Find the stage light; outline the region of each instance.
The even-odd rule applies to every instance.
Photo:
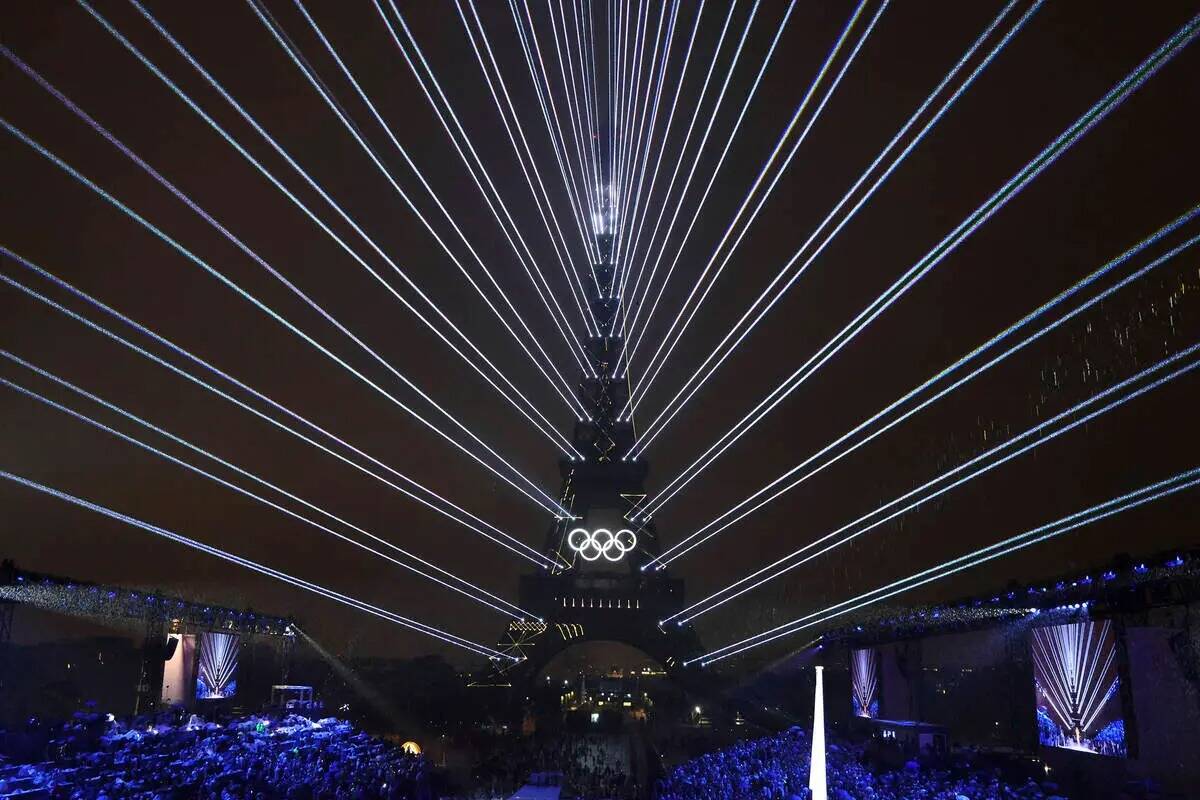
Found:
[[[841,209],[982,45],[1016,4],[1016,0],[1011,0],[976,40],[877,156],[800,248],[801,253]],[[855,208],[854,214],[917,145],[1040,6],[1038,0],[967,77],[964,82],[898,156]],[[794,144],[723,259],[709,285],[697,303],[696,311],[707,296],[791,162],[805,138],[870,30],[868,29]],[[783,277],[794,261],[794,257],[783,268],[664,407],[639,438],[649,445],[661,430],[658,424],[699,375],[719,353],[744,322]],[[857,17],[857,12],[848,24],[759,174],[711,256],[709,264],[715,259],[810,99]],[[679,408],[663,422],[663,428],[692,397],[776,302],[772,301],[739,337],[733,346],[684,398]],[[776,297],[781,297],[795,281],[794,277]]]
[[[137,528],[268,576],[394,623],[493,659],[519,660],[493,649],[348,596],[253,561],[222,550],[67,493],[10,472],[0,470],[0,477]]]
[[[0,45],[0,53],[64,105],[89,126],[214,228],[236,247],[285,286],[376,361],[407,384],[409,380],[387,361],[225,227],[61,92],[4,46]],[[533,425],[565,455],[583,457],[534,405],[460,332],[462,337],[489,366],[510,386],[512,390],[542,421],[536,420],[512,397],[403,297],[397,294],[398,299]],[[95,188],[58,159],[27,139],[27,143],[91,188]],[[283,189],[257,162],[253,162],[261,172]],[[421,391],[414,389],[437,408],[436,403]],[[381,282],[386,283],[368,266],[368,270]],[[249,154],[242,151],[239,145],[227,139],[248,158]],[[299,201],[284,189],[285,193],[299,205]],[[320,224],[307,208],[303,207],[310,217]],[[123,210],[122,205],[109,200]]]
[[[685,663],[690,664],[703,659],[706,664],[726,658],[900,594],[973,567],[1110,517],[1200,485],[1200,467],[1194,467],[1167,478],[1097,504],[1054,521],[887,584],[849,599],[725,646]]]
[[[1,281],[178,375],[247,411],[265,421],[334,457],[395,490],[520,556],[544,567],[555,563],[514,537],[319,426],[135,321],[0,245],[0,252],[74,295],[135,329],[210,372],[229,382],[390,473],[414,489],[434,498],[458,514],[452,513],[437,503],[374,472],[182,369],[8,277],[0,273]]]
[[[1200,215],[1199,204],[1121,254],[940,371],[924,382],[801,462],[654,558],[660,568],[689,552],[889,430],[931,405],[1010,356],[1131,284],[1199,242],[1200,235],[1192,237],[1023,339],[857,442],[848,446],[781,488],[776,487],[854,436],[1039,317],[1056,307]],[[769,492],[772,493],[749,508],[745,507]]]
[[[1189,372],[1200,366],[1200,359],[1192,361],[1118,398],[1055,430],[1053,426],[1101,400],[1119,392],[1158,372],[1200,352],[1200,341],[1121,381],[986,451],[800,548],[745,577],[726,586],[668,618],[688,622],[771,580],[861,536],[885,523],[990,471],[1025,453]],[[998,459],[984,464],[979,468],[842,538],[835,537],[894,506],[1022,441],[1049,428],[1049,433]],[[797,561],[792,560],[834,538],[831,544]],[[731,594],[725,594],[740,585],[745,587]],[[707,604],[721,595],[727,595],[715,603]],[[696,609],[695,613],[683,616]]]
[[[462,585],[457,585],[413,565],[400,560],[318,522],[312,520],[196,466],[22,386],[0,377],[0,383],[24,395],[169,461],[372,554],[388,561],[506,615],[517,618],[531,617],[535,615],[448,571],[443,569],[388,541],[319,507],[314,504],[151,423],[1,348],[0,355],[34,373],[197,453],[325,516]]]
[[[256,4],[251,3],[252,8],[276,41],[387,181],[400,196],[502,325],[564,402],[573,412],[583,410],[583,405],[574,394],[571,383],[565,379],[513,303],[419,169],[387,125],[340,56],[305,8],[298,1],[297,5],[343,74],[388,136],[392,143],[469,252],[477,265],[541,355],[542,360],[538,359],[479,285],[392,175],[312,70],[298,57],[292,44],[286,40]],[[130,0],[169,42],[183,55],[187,52],[139,5],[138,0]],[[219,89],[225,99],[249,122],[253,119],[224,89]],[[216,82],[188,55],[190,63],[216,87]],[[555,374],[553,378],[546,370],[546,366]],[[266,136],[255,122],[255,129]]]
[[[635,400],[632,392],[627,403],[628,416],[634,412],[640,399],[644,398],[718,278],[720,269],[713,277],[675,335],[676,329],[716,259],[717,255],[737,220],[735,216],[704,268],[700,272],[695,283],[659,344],[647,363],[646,376],[637,388],[638,396]],[[681,256],[687,241],[699,218],[702,209],[715,183],[717,175],[731,146],[789,18],[795,4],[794,0],[789,5],[760,69],[752,85],[723,150],[714,167],[698,205],[678,247],[668,272],[668,277]],[[793,148],[793,154],[805,139],[887,7],[888,3],[884,1],[870,21],[803,130],[800,134]],[[801,103],[801,108],[805,107],[812,96],[820,79],[825,73],[866,4],[866,0],[861,0],[852,17]],[[650,319],[649,315],[635,346],[636,350],[649,325]],[[750,192],[757,186],[766,170],[765,165]],[[793,118],[793,124],[800,112],[799,108]]]
[[[672,487],[685,477],[690,481],[771,411],[889,307],[958,247],[961,243],[1101,121],[1195,38],[1200,21],[1199,15],[1192,19],[1130,73],[985,201],[932,249],[742,418],[668,485]],[[633,454],[640,457],[640,450]]]

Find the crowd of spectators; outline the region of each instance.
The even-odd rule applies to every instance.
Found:
[[[64,725],[49,727],[32,720],[26,729],[6,735],[4,745],[11,758],[0,764],[0,798],[90,800],[199,798],[217,800],[295,800],[387,798],[391,800],[428,800],[430,794],[425,760],[356,730],[348,723],[332,717],[315,721],[299,715],[240,717],[222,725],[193,716],[186,718],[168,714],[117,721],[110,715],[79,713]],[[46,759],[29,762],[30,754]]]
[[[807,800],[811,743],[806,732],[797,727],[777,735],[754,740],[747,740],[678,765],[658,784],[657,800]],[[1061,800],[1052,784],[1039,784],[1028,778],[1018,786],[1005,782],[996,770],[979,770],[965,765],[952,769],[933,769],[910,760],[901,770],[871,768],[865,761],[862,749],[832,743],[827,746],[826,764],[828,795],[831,800]]]

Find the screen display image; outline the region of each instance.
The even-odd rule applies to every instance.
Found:
[[[853,712],[856,716],[875,719],[879,717],[879,667],[880,659],[879,652],[874,649],[859,649],[851,651],[850,670]]]
[[[1073,623],[1033,629],[1031,645],[1033,659],[1039,738],[1042,745],[1118,757],[1126,757],[1125,723],[1121,698],[1116,636],[1110,620]]]
[[[237,675],[240,641],[238,635],[213,632],[200,634],[199,641],[200,653],[196,681],[196,696],[198,700],[219,700],[233,697],[237,690]]]

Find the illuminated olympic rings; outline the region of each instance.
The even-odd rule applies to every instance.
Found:
[[[633,531],[626,529],[618,530],[615,534],[609,530],[601,528],[591,531],[581,528],[571,530],[567,537],[567,545],[586,561],[593,562],[603,557],[610,562],[618,562],[637,545],[637,538]]]

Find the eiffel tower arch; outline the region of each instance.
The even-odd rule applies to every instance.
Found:
[[[615,641],[635,647],[662,664],[672,678],[688,682],[700,677],[698,668],[685,668],[683,662],[704,652],[693,628],[659,622],[683,608],[684,582],[655,567],[662,550],[654,521],[635,523],[632,518],[646,496],[644,485],[649,466],[642,460],[623,460],[634,441],[633,422],[621,419],[631,388],[622,356],[625,342],[618,329],[619,296],[609,296],[618,277],[611,262],[612,235],[598,237],[602,263],[595,268],[598,291],[589,299],[601,332],[584,343],[596,378],[585,374],[578,385],[580,401],[589,408],[591,418],[575,424],[573,441],[583,460],[562,459],[560,466],[563,481],[559,501],[574,517],[555,521],[546,535],[544,551],[557,566],[520,577],[519,604],[543,619],[510,622],[498,641],[497,649],[521,660],[510,665],[495,662],[489,675],[476,678],[475,685],[525,686],[561,651],[586,641]]]

